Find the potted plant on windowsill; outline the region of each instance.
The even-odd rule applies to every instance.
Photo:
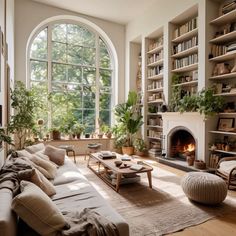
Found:
[[[132,155],[134,152],[134,147],[133,145],[134,137],[141,127],[143,123],[142,118],[143,118],[141,114],[140,107],[138,103],[138,96],[136,92],[132,91],[130,91],[128,95],[128,98],[126,102],[121,104],[116,105],[115,110],[114,108],[114,113],[116,117],[117,124],[122,134],[123,138],[124,144],[122,147],[122,152],[125,154]]]
[[[60,140],[61,138],[61,131],[59,127],[54,127],[49,130],[51,134],[52,139],[55,140]]]
[[[84,131],[85,129],[85,125],[78,123],[77,123],[73,125],[72,130],[73,134],[76,135],[77,139],[80,139],[81,135]]]

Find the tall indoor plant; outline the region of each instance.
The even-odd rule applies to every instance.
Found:
[[[14,138],[15,148],[18,149],[23,149],[25,145],[26,141],[31,135],[36,123],[35,116],[35,111],[40,105],[39,101],[37,99],[32,90],[28,89],[26,89],[24,84],[20,81],[16,81],[14,90],[11,89],[11,95],[10,93],[11,102],[11,106],[14,110],[14,115],[10,116],[10,121],[7,127],[8,131],[12,134],[14,134]]]
[[[138,96],[136,92],[134,91],[130,91],[128,95],[128,98],[126,102],[121,104],[116,105],[115,110],[114,108],[114,113],[116,117],[117,124],[123,132],[122,136],[124,137],[124,144],[122,148],[123,153],[129,154],[133,154],[134,150],[133,143],[135,135],[139,130],[141,127],[143,123],[142,118],[143,118],[141,113],[139,104],[138,103]]]

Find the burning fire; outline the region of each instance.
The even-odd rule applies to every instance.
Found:
[[[195,150],[195,145],[192,143],[189,144],[184,147],[184,152],[188,152],[186,151],[191,152]]]

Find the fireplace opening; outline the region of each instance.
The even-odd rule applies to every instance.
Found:
[[[169,140],[170,140],[170,144],[169,146],[170,150],[169,155],[170,153],[170,157],[177,158],[186,159],[187,156],[195,156],[196,143],[194,138],[191,134],[191,133],[186,130],[180,129],[179,129],[172,134]]]

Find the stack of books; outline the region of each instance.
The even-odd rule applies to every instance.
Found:
[[[148,153],[150,157],[155,157],[160,156],[161,153],[161,149],[155,149],[153,148],[149,150]]]
[[[102,159],[115,159],[116,157],[116,153],[109,151],[102,151],[99,153],[99,157]]]

